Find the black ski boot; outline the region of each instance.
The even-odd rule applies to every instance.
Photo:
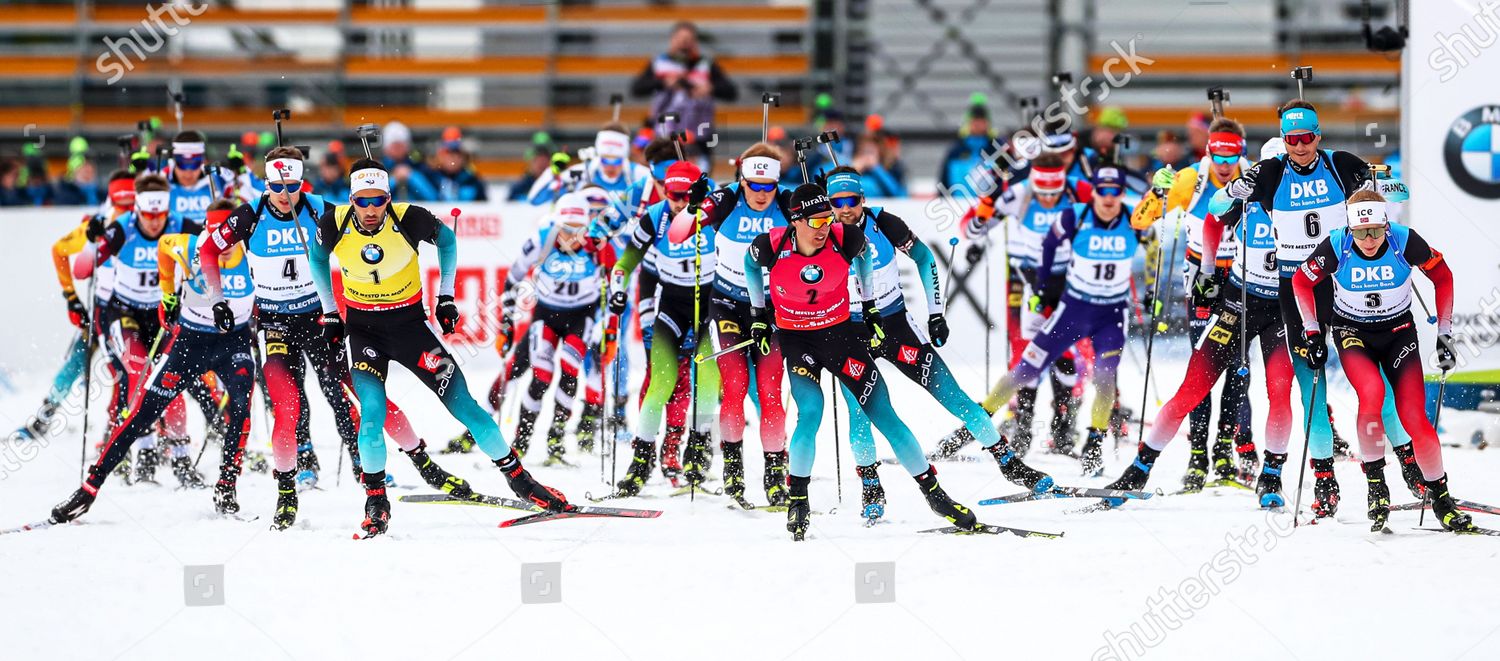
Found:
[[[366,532],[365,539],[386,533],[391,513],[390,504],[386,494],[385,475],[384,470],[377,473],[361,473],[361,481],[365,488],[367,497],[364,509],[365,518],[359,527]]]
[[[878,475],[878,463],[867,466],[856,466],[856,472],[861,481],[862,493],[862,515],[868,523],[872,524],[883,516],[887,500]]]
[[[228,516],[237,514],[241,509],[237,499],[236,485],[233,476],[226,476],[222,475],[213,487],[213,500],[217,514]]]
[[[1102,445],[1104,438],[1105,430],[1091,427],[1087,431],[1087,439],[1081,451],[1080,458],[1082,469],[1082,475],[1086,477],[1097,477],[1103,474],[1103,466]]]
[[[1311,505],[1312,510],[1317,518],[1333,517],[1337,511],[1340,498],[1340,487],[1334,475],[1333,458],[1327,459],[1310,459],[1310,465],[1314,472],[1315,479],[1314,490],[1314,499]]]
[[[921,491],[926,499],[931,510],[962,530],[974,530],[977,526],[977,518],[970,509],[952,500],[943,490],[936,477],[937,472],[935,467],[929,466],[928,470],[915,477]]]
[[[632,442],[633,458],[625,477],[616,484],[617,493],[622,496],[633,496],[639,494],[643,486],[649,478],[655,458],[655,446],[650,442],[637,438]]]
[[[78,489],[65,500],[53,508],[49,520],[54,524],[70,522],[78,518],[87,512],[95,501],[96,495],[88,490],[86,486]]]
[[[1211,454],[1213,465],[1213,471],[1216,481],[1234,480],[1237,476],[1238,466],[1237,456],[1235,453],[1233,439],[1225,437],[1220,437],[1213,443]]]
[[[788,453],[784,450],[779,452],[763,453],[764,461],[764,473],[763,482],[769,505],[774,508],[788,506]]]
[[[285,530],[293,526],[296,520],[298,505],[298,493],[296,488],[295,473],[291,472],[272,471],[277,485],[277,498],[275,511],[271,525],[271,530]]]
[[[975,440],[973,434],[965,427],[961,427],[939,440],[936,448],[928,457],[929,461],[941,461],[950,460],[957,456],[963,447]]]
[[[1077,412],[1082,401],[1071,394],[1071,389],[1063,387],[1053,374],[1053,396],[1052,400],[1053,416],[1050,424],[1052,439],[1052,452],[1065,455],[1072,455],[1076,444],[1078,433],[1076,427]]]
[[[1372,521],[1371,532],[1379,532],[1384,530],[1390,514],[1390,491],[1385,479],[1384,470],[1387,463],[1383,457],[1375,461],[1362,463],[1362,468],[1367,480],[1367,518]]]
[[[690,431],[683,453],[683,475],[691,485],[701,486],[705,481],[711,463],[710,438],[709,432],[695,431]]]
[[[155,478],[155,471],[161,460],[161,454],[155,446],[138,449],[135,465],[135,481],[158,484]]]
[[[558,464],[569,465],[565,458],[565,449],[564,436],[566,432],[567,423],[571,416],[571,411],[564,409],[560,411],[554,409],[554,416],[547,435],[547,457],[543,462],[542,466],[549,466]]]
[[[1050,491],[1054,485],[1054,480],[1048,475],[1031,467],[1023,462],[1019,455],[1011,450],[1007,439],[1003,435],[997,444],[986,449],[990,452],[999,465],[1002,473],[1008,480],[1036,493],[1044,493]]]
[[[581,412],[579,421],[575,433],[578,450],[583,453],[592,453],[594,448],[596,438],[599,432],[601,419],[603,415],[603,407],[599,405],[586,403]]]
[[[1421,472],[1414,455],[1414,450],[1411,443],[1393,447],[1393,451],[1398,458],[1403,479],[1415,499],[1422,500],[1425,496],[1425,487]]]
[[[1118,398],[1111,412],[1109,428],[1114,441],[1117,446],[1130,438],[1129,423],[1133,416],[1133,410],[1127,407],[1120,406]]]
[[[743,442],[722,442],[720,447],[723,454],[724,463],[723,470],[724,493],[737,500],[743,499],[745,490],[743,455]]]
[[[244,464],[246,469],[255,473],[266,473],[270,471],[270,459],[266,453],[257,451],[246,451],[244,457]]]
[[[1243,483],[1249,484],[1258,471],[1260,464],[1254,441],[1247,438],[1234,447],[1239,457],[1237,479]]]
[[[18,432],[20,438],[17,440],[36,440],[45,439],[53,423],[58,406],[50,401],[45,401],[42,408],[38,410]]]
[[[1034,418],[1037,395],[1037,388],[1023,388],[1017,391],[1016,398],[1015,416],[1013,420],[1010,448],[1019,457],[1024,457],[1028,452],[1034,440]]]
[[[1160,451],[1153,449],[1143,443],[1139,447],[1137,457],[1119,478],[1107,485],[1105,489],[1126,490],[1139,490],[1145,487],[1155,462],[1160,455]]]
[[[192,459],[186,450],[190,445],[190,439],[174,439],[167,441],[168,448],[172,448],[172,458],[170,462],[174,475],[179,481],[179,488],[186,489],[201,489],[207,486],[202,477],[194,467]],[[179,447],[183,449],[179,454]]]
[[[531,438],[534,433],[536,422],[539,416],[540,410],[533,411],[522,407],[512,446],[518,457],[524,457],[528,450]]]
[[[1202,439],[1191,439],[1191,443],[1188,467],[1182,481],[1184,493],[1196,493],[1201,492],[1205,485],[1209,463],[1207,441],[1206,437]]]
[[[556,489],[541,484],[532,477],[522,464],[518,455],[513,451],[505,457],[494,462],[504,475],[511,489],[519,498],[549,511],[558,512],[567,511],[574,508],[568,502],[565,495]]]
[[[810,507],[808,499],[808,485],[810,481],[810,477],[791,476],[788,481],[787,529],[792,535],[793,541],[803,541],[810,524]]]
[[[686,428],[679,426],[668,426],[664,435],[660,455],[661,473],[675,488],[678,484],[678,479],[682,474],[683,469],[680,450],[682,437],[686,432]]]
[[[1284,507],[1285,499],[1282,493],[1282,482],[1281,478],[1283,467],[1288,457],[1286,453],[1276,454],[1266,451],[1264,464],[1255,485],[1260,506],[1267,509]]]
[[[1444,528],[1454,531],[1470,530],[1474,528],[1470,515],[1459,510],[1449,493],[1446,473],[1444,476],[1432,481],[1425,481],[1424,485],[1430,495],[1430,502],[1433,512]]]
[[[475,448],[476,443],[471,432],[466,431],[461,434],[451,439],[440,453],[447,454],[461,454],[470,452]]]
[[[431,487],[458,499],[469,500],[474,495],[470,484],[465,480],[449,473],[431,459],[426,446],[425,440],[419,440],[419,445],[411,451],[404,451],[418,471],[423,480]]]

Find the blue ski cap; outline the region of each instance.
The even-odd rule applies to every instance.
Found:
[[[1300,131],[1308,131],[1314,134],[1320,134],[1317,112],[1309,108],[1293,108],[1285,112],[1280,118],[1280,127],[1282,135],[1286,135]]]
[[[1125,185],[1125,179],[1123,174],[1119,168],[1111,166],[1098,168],[1095,172],[1092,181],[1094,188],[1100,188],[1111,187],[1123,189]]]
[[[845,172],[841,172],[836,174],[829,176],[827,180],[827,191],[830,196],[847,193],[863,196],[862,183],[860,176],[854,173]]]

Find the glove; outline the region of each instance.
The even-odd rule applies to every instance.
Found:
[[[1042,294],[1035,294],[1029,299],[1028,303],[1032,311],[1040,314],[1044,317],[1049,317],[1056,309],[1059,303],[1060,299],[1059,295],[1054,293],[1044,293]]]
[[[886,336],[881,323],[881,317],[879,309],[873,302],[865,302],[863,310],[863,319],[870,332],[870,348],[872,351],[878,348],[882,343]]]
[[[1162,305],[1161,301],[1156,299],[1154,289],[1146,289],[1141,298],[1141,303],[1144,313],[1150,316],[1159,316],[1162,310]]]
[[[70,290],[62,292],[67,302],[67,307],[71,323],[81,329],[85,329],[89,323],[89,316],[87,308],[83,304],[75,292]]]
[[[966,249],[965,256],[966,261],[970,265],[976,264],[982,260],[986,251],[985,244],[978,242],[974,242]]]
[[[99,214],[95,214],[87,218],[87,224],[85,230],[86,239],[90,242],[97,241],[105,233],[105,220],[103,216]]]
[[[1436,360],[1438,368],[1444,372],[1452,370],[1456,367],[1456,355],[1454,349],[1453,340],[1451,334],[1439,334],[1436,339]]]
[[[1161,196],[1152,191],[1143,196],[1141,201],[1132,213],[1130,220],[1131,227],[1139,232],[1148,229],[1164,216],[1164,203]]]
[[[754,347],[763,355],[769,355],[771,349],[770,344],[770,338],[772,330],[769,311],[764,308],[752,308],[751,313],[750,338],[754,341]]]
[[[226,301],[218,301],[212,307],[215,325],[221,332],[230,332],[234,327],[236,323],[235,315]]]
[[[1201,270],[1195,275],[1194,287],[1199,296],[1206,299],[1215,299],[1219,297],[1220,291],[1220,284],[1218,275],[1215,270]]]
[[[1176,172],[1169,166],[1158,169],[1153,175],[1151,184],[1152,188],[1166,190],[1172,188],[1175,182]]]
[[[554,176],[558,176],[571,162],[571,157],[565,152],[556,152],[551,155],[550,162],[550,166]]]
[[[934,346],[940,347],[944,345],[949,335],[949,329],[943,314],[930,314],[928,322],[929,335],[931,342]]]
[[[335,344],[341,342],[345,335],[345,329],[343,321],[336,311],[323,313],[319,318],[318,323],[321,329],[321,335],[324,340]]]
[[[236,176],[244,171],[245,165],[244,154],[238,150],[237,145],[231,144],[226,154],[226,165],[231,172]]]
[[[992,197],[986,196],[980,198],[975,207],[975,217],[983,222],[987,222],[993,218],[995,212],[994,201]]]
[[[1321,331],[1317,330],[1304,331],[1303,338],[1303,354],[1313,369],[1318,370],[1323,368],[1327,361],[1328,356],[1326,344]]]
[[[148,170],[151,157],[150,151],[143,145],[141,149],[131,154],[130,159],[130,165],[132,173],[138,175],[145,173]]]
[[[612,271],[610,279],[609,288],[608,307],[611,314],[619,315],[624,313],[627,303],[627,295],[625,291],[625,277],[623,271]]]
[[[460,319],[460,315],[456,305],[451,295],[438,295],[435,316],[444,335],[452,334],[455,330]]]
[[[172,325],[176,323],[180,313],[180,301],[178,295],[163,293],[158,308],[158,317],[160,324],[164,327]]]
[[[1229,196],[1241,200],[1247,199],[1255,188],[1256,178],[1258,174],[1258,168],[1252,167],[1243,172],[1240,177],[1231,182],[1227,189]]]
[[[693,211],[699,209],[709,193],[709,182],[706,175],[701,175],[698,179],[691,184],[688,193],[688,210]]]

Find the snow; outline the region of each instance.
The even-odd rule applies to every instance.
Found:
[[[171,658],[210,651],[215,658],[545,658],[549,659],[994,658],[1140,659],[1118,634],[1135,629],[1148,658],[1399,658],[1486,659],[1498,656],[1496,539],[1414,531],[1416,512],[1394,513],[1389,536],[1369,533],[1358,464],[1338,462],[1345,502],[1337,520],[1277,535],[1248,492],[1157,498],[1110,513],[1065,514],[1089,501],[1065,500],[976,508],[986,522],[1067,534],[1064,539],[923,535],[915,531],[940,525],[897,465],[880,469],[890,502],[886,522],[867,529],[858,516],[858,484],[844,448],[843,503],[838,503],[831,425],[826,423],[811,496],[816,515],[807,543],[789,542],[782,514],[730,510],[724,497],[669,498],[659,475],[647,486],[647,497],[611,503],[665,510],[654,520],[581,519],[501,530],[495,524],[520,513],[488,508],[395,503],[390,535],[370,542],[352,542],[364,498],[347,474],[335,485],[335,438],[327,408],[314,392],[313,414],[325,489],[303,494],[298,527],[282,533],[267,530],[275,495],[269,475],[246,474],[239,494],[252,523],[215,518],[208,493],[108,482],[84,523],[0,537],[6,658]],[[77,422],[15,470],[10,461],[32,451],[6,441],[0,448],[0,528],[39,520],[77,484],[79,428]],[[1445,449],[1454,495],[1481,502],[1500,503],[1500,451],[1475,451],[1465,440],[1485,420],[1474,412],[1446,412],[1447,439],[1465,439],[1462,449]],[[962,503],[1016,491],[990,461],[941,463],[941,483]],[[459,429],[411,378],[397,374],[390,390],[432,445],[440,446]],[[892,380],[895,403],[924,442],[933,442],[957,423],[899,375]],[[38,402],[49,374],[17,373],[0,399],[0,423],[15,428]],[[585,491],[601,493],[597,456],[578,457],[580,468],[531,467],[537,477],[580,501]],[[1034,450],[1029,460],[1066,484],[1101,485],[1121,472],[1133,453],[1122,447],[1118,455],[1106,451],[1106,478],[1079,479],[1075,461]],[[184,566],[224,565],[223,606],[185,606]],[[561,562],[560,604],[522,604],[523,563]],[[499,472],[475,455],[433,455],[487,494],[510,495]],[[893,603],[855,604],[864,562],[894,562]],[[1161,457],[1150,487],[1174,491],[1186,463],[1187,443],[1181,436]],[[1187,347],[1177,338],[1158,344],[1155,368],[1164,388],[1180,382]],[[970,394],[983,392],[983,368],[957,347],[945,350]],[[481,395],[496,370],[491,353],[483,352],[465,364],[472,390]],[[1332,395],[1343,432],[1352,436],[1353,394],[1339,375]],[[746,454],[751,500],[762,502],[761,461],[752,428]],[[1121,383],[1129,406],[1138,407],[1143,377],[1128,358]],[[421,484],[408,461],[396,454],[388,464],[400,484]],[[1395,503],[1410,501],[1394,465],[1387,469]],[[1164,589],[1184,595],[1173,607],[1152,607]],[[251,446],[265,448],[264,423],[258,416]],[[1475,515],[1478,524],[1500,528],[1498,517]],[[1288,468],[1298,465],[1300,432]],[[1264,410],[1263,384],[1252,391]]]

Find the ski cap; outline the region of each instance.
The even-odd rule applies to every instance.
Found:
[[[781,166],[779,160],[773,158],[761,156],[754,156],[743,159],[740,163],[741,175],[748,179],[769,179],[775,181],[780,179],[781,173]]]
[[[1260,159],[1265,160],[1277,158],[1286,154],[1285,144],[1281,137],[1273,137],[1265,142],[1261,148],[1260,153]]]
[[[1386,201],[1370,201],[1351,203],[1347,207],[1348,225],[1351,229],[1363,227],[1382,226],[1387,225]]]
[[[293,181],[303,181],[304,167],[301,159],[277,158],[265,163],[265,181],[270,182],[286,180]]]
[[[1306,131],[1316,134],[1320,134],[1320,130],[1317,112],[1310,108],[1293,108],[1285,112],[1280,118],[1280,128],[1283,136],[1298,131]]]
[[[848,172],[839,172],[828,177],[827,182],[829,195],[851,193],[856,195],[863,196],[863,190],[860,175]]]
[[[805,220],[823,213],[831,213],[831,205],[825,191],[815,184],[805,183],[797,187],[792,193],[788,207],[788,217],[789,221]]]
[[[594,146],[600,158],[600,162],[605,165],[615,166],[622,165],[630,150],[630,137],[620,131],[604,130],[597,133]]]
[[[1047,194],[1054,194],[1062,192],[1066,184],[1066,176],[1064,168],[1060,167],[1052,168],[1044,168],[1034,165],[1028,177],[1031,186],[1036,193]]]
[[[663,182],[665,189],[669,192],[686,192],[702,174],[700,169],[694,164],[688,161],[676,161],[666,170]]]
[[[1095,171],[1092,181],[1093,187],[1096,189],[1103,187],[1115,187],[1123,189],[1125,185],[1125,179],[1122,172],[1116,167],[1110,166],[1108,167],[1102,167]]]
[[[158,214],[166,213],[170,207],[170,199],[171,193],[167,191],[144,191],[136,194],[135,205],[136,211],[141,213]]]
[[[120,179],[109,182],[108,191],[111,204],[124,210],[134,206],[136,195],[134,188],[134,181],[131,179]]]
[[[381,132],[382,141],[386,144],[410,144],[412,140],[412,134],[409,128],[399,121],[391,121],[385,125]]]
[[[554,213],[555,222],[566,231],[575,232],[580,231],[588,226],[590,204],[587,196],[581,192],[570,192],[560,197]]]
[[[377,168],[366,168],[350,173],[350,196],[366,190],[378,190],[386,194],[390,193],[389,175],[385,170]]]

